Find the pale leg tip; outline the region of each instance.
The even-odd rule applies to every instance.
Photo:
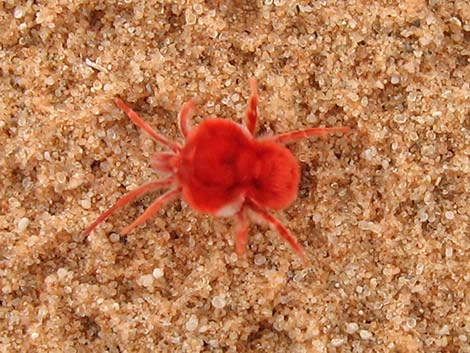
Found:
[[[127,114],[128,114],[131,109],[127,105],[123,100],[118,97],[116,97],[115,96],[114,101],[117,107],[123,111]]]
[[[242,244],[237,244],[235,248],[235,252],[238,257],[242,257],[245,254],[246,250],[246,246]]]
[[[299,251],[297,251],[297,253],[304,267],[310,267],[311,263],[310,259],[308,257],[303,249]]]
[[[128,226],[126,227],[125,228],[121,230],[120,234],[121,236],[125,236],[129,233],[132,228],[131,228]]]
[[[253,77],[249,79],[249,83],[250,89],[252,93],[256,93],[257,91],[257,79],[254,77]]]
[[[311,262],[310,259],[309,259],[305,257],[305,258],[300,259],[302,260],[302,265],[305,267],[309,267],[311,266]]]

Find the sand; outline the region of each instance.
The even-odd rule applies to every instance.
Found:
[[[0,7],[0,318],[0,352],[470,352],[470,110],[470,2],[463,0],[358,1],[234,1],[29,1],[5,0]],[[260,136],[316,126],[351,126],[351,133],[304,140],[289,147],[301,163],[301,181],[298,199],[287,209],[274,213],[298,238],[312,263],[305,268],[292,250],[264,224],[252,224],[247,255],[239,260],[234,251],[234,221],[196,213],[180,200],[170,203],[149,221],[123,238],[118,232],[140,215],[159,193],[149,194],[113,215],[86,239],[82,235],[85,228],[122,195],[157,176],[148,164],[154,151],[162,150],[115,106],[113,98],[119,95],[159,132],[178,142],[177,112],[190,97],[201,107],[194,124],[209,116],[225,117],[240,122],[244,119],[250,77],[258,78],[260,99]]]

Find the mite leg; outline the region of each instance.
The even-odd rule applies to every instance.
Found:
[[[246,250],[247,241],[248,235],[248,222],[246,218],[246,213],[243,207],[236,215],[236,228],[235,245],[235,249],[238,256],[240,256],[244,254]]]
[[[118,209],[123,207],[139,196],[149,192],[160,188],[166,186],[171,185],[174,181],[173,177],[163,180],[155,181],[142,185],[136,189],[128,193],[117,201],[112,207],[100,215],[83,233],[85,237],[87,236],[101,223],[110,215]]]
[[[255,78],[251,78],[249,81],[250,89],[251,93],[248,101],[248,105],[246,115],[246,121],[245,123],[247,128],[254,137],[258,118],[258,99],[257,86],[257,82]]]
[[[189,121],[194,114],[194,111],[196,107],[194,101],[190,100],[184,104],[178,116],[180,126],[180,130],[182,134],[186,139],[188,135],[190,130],[190,125]]]
[[[171,152],[159,152],[161,153],[156,153],[152,156],[151,160],[151,164],[152,168],[158,171],[167,173],[171,173],[173,172],[173,168],[171,164],[173,158],[175,158],[175,154]]]
[[[133,229],[143,223],[149,218],[155,214],[159,209],[180,193],[181,189],[179,188],[175,188],[163,194],[159,197],[148,207],[144,213],[137,218],[134,222],[127,226],[121,231],[121,235],[125,235]]]
[[[335,127],[331,128],[311,128],[303,130],[289,132],[276,135],[266,138],[267,140],[285,144],[286,143],[294,142],[301,139],[316,135],[321,135],[323,136],[329,133],[333,133],[340,132],[345,133],[351,130],[349,127]]]
[[[118,107],[125,112],[128,116],[135,124],[146,132],[156,141],[161,143],[165,145],[177,153],[181,148],[179,145],[170,141],[165,137],[157,133],[146,123],[139,117],[135,111],[134,111],[128,106],[119,98],[115,98],[115,102]]]
[[[296,239],[284,225],[276,218],[268,212],[263,208],[256,204],[254,201],[250,200],[249,206],[251,210],[252,210],[262,218],[279,233],[281,237],[285,240],[298,255],[301,259],[306,266],[309,262],[301,245],[297,241]]]

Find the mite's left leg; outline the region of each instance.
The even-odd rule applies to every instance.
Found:
[[[181,148],[177,143],[172,142],[162,135],[156,132],[146,123],[137,115],[137,113],[128,106],[119,98],[115,98],[115,102],[118,107],[125,112],[132,121],[139,127],[149,134],[154,140],[163,144],[167,146],[175,152],[178,152]]]
[[[194,112],[196,108],[195,103],[191,100],[190,100],[184,104],[178,116],[179,120],[180,130],[185,139],[186,139],[188,135],[191,128],[189,121],[194,114]]]
[[[125,235],[133,229],[143,223],[149,218],[155,214],[158,210],[172,199],[174,198],[180,193],[181,189],[179,188],[175,188],[163,194],[159,197],[146,209],[144,213],[137,218],[134,222],[127,226],[121,231],[121,235]]]
[[[248,105],[246,115],[246,119],[245,124],[247,128],[254,137],[258,118],[258,100],[257,85],[257,81],[254,77],[249,80],[250,89],[251,93],[248,101]]]
[[[85,230],[84,235],[86,237],[101,223],[110,215],[120,208],[124,207],[126,205],[136,198],[151,191],[153,191],[165,186],[168,186],[174,183],[174,177],[172,176],[168,178],[163,180],[153,181],[146,184],[142,185],[136,189],[131,191],[118,200],[111,208],[104,212]]]

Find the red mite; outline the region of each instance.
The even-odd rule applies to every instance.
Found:
[[[349,131],[349,127],[323,128],[314,128],[258,138],[255,134],[258,117],[258,104],[257,83],[255,79],[250,79],[251,91],[244,126],[226,119],[216,118],[206,119],[196,127],[191,127],[189,121],[196,108],[193,100],[185,103],[179,115],[180,130],[185,139],[183,146],[169,140],[156,132],[119,98],[115,99],[117,106],[124,111],[135,124],[146,132],[156,141],[168,147],[170,151],[154,154],[151,161],[153,168],[169,175],[166,179],[149,182],[130,192],[117,201],[115,205],[99,216],[84,232],[85,237],[111,214],[137,197],[163,187],[169,187],[168,191],[157,198],[134,222],[123,229],[121,234],[125,235],[152,216],[164,205],[172,199],[179,196],[194,209],[201,212],[226,217],[234,216],[236,220],[236,234],[235,238],[236,254],[241,255],[245,252],[248,235],[247,211],[250,210],[269,223],[306,263],[306,258],[303,249],[292,234],[279,220],[269,213],[266,209],[279,210],[287,207],[295,200],[298,190],[300,173],[298,161],[284,145],[310,136]]]

